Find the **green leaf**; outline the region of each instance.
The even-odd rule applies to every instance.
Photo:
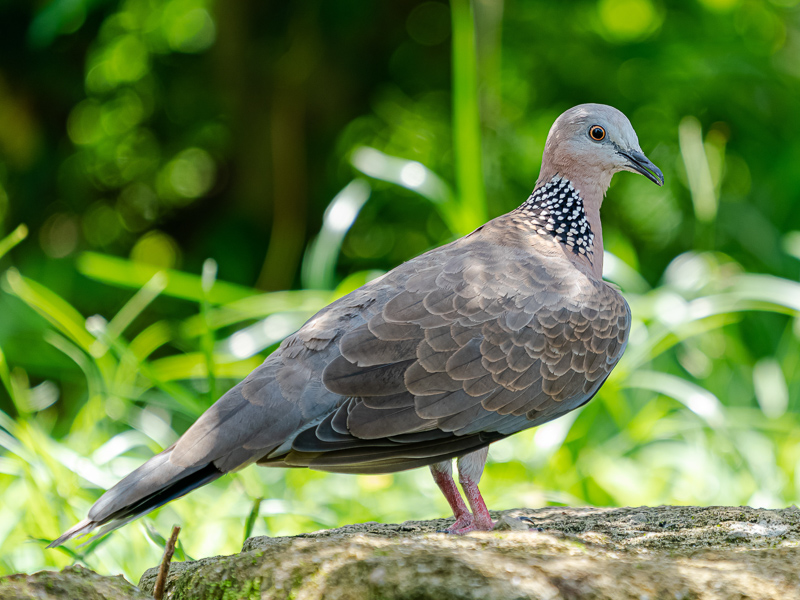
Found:
[[[58,295],[39,283],[23,277],[16,269],[12,268],[7,271],[3,284],[4,289],[19,298],[49,322],[62,334],[84,352],[92,356],[95,364],[102,375],[103,380],[109,383],[112,379],[115,366],[115,360],[106,354],[102,344],[98,345],[96,338],[86,329],[86,322],[78,311]]]
[[[452,35],[452,82],[453,104],[453,149],[461,218],[460,229],[457,233],[464,234],[485,223],[488,218],[485,199],[485,188],[482,170],[481,130],[479,104],[477,59],[474,18],[471,0],[451,0]]]
[[[250,538],[256,521],[259,515],[261,505],[263,498],[259,497],[254,501],[253,506],[249,514],[245,524],[244,533],[244,541]]]
[[[143,521],[143,528],[149,540],[155,544],[159,548],[163,551],[166,547],[167,541],[155,528],[152,523],[148,521]],[[179,561],[193,560],[185,551],[181,540],[179,539],[175,547],[174,557]]]
[[[356,149],[351,156],[351,164],[357,169],[370,177],[393,183],[415,192],[430,201],[452,233],[459,234],[465,226],[462,222],[464,218],[460,213],[460,209],[448,184],[434,172],[419,162],[388,155],[372,147],[363,146]],[[462,232],[467,233],[470,228]]]
[[[334,295],[329,291],[309,290],[284,291],[265,293],[228,303],[213,309],[209,312],[207,322],[202,315],[196,315],[186,319],[181,328],[181,334],[187,338],[197,337],[203,334],[206,326],[215,330],[249,320],[261,319],[275,313],[295,311],[302,312],[315,312],[322,308],[332,301]]]
[[[81,546],[85,548],[83,555],[84,557],[89,556],[94,553],[97,548],[107,542],[111,538],[108,534],[97,537],[97,535],[88,542]]]
[[[217,271],[217,264],[214,260],[209,258],[204,261],[201,280],[202,284],[203,297],[200,303],[201,315],[205,326],[201,338],[201,347],[205,358],[207,374],[209,405],[217,399],[214,351],[214,345],[215,341],[214,330],[209,326],[210,319],[209,315],[210,311],[210,296],[216,283]]]
[[[85,562],[85,555],[62,545],[55,547],[55,550],[59,551],[65,554],[75,561],[81,562]],[[43,545],[49,545],[53,540],[42,538],[30,538],[30,541],[33,542],[39,543]]]
[[[163,292],[167,284],[166,278],[162,272],[157,273],[137,291],[109,322],[106,329],[107,334],[114,339],[120,336],[141,312],[156,298]]]
[[[199,352],[170,356],[155,360],[150,363],[150,373],[159,380],[166,382],[178,380],[203,379],[208,378],[208,369],[204,354]],[[231,361],[229,356],[223,355],[215,355],[214,359],[217,364],[218,375],[222,377],[239,378],[244,378],[255,368],[261,364],[262,359],[255,357],[244,360]]]
[[[718,398],[705,389],[692,382],[672,374],[640,370],[626,379],[624,386],[651,390],[672,398],[682,403],[691,411],[707,421],[713,427],[720,427],[724,422],[724,408]]]
[[[54,331],[45,331],[43,337],[44,341],[60,351],[76,363],[83,373],[87,381],[88,389],[88,394],[90,398],[102,393],[105,388],[102,377],[98,370],[97,366],[88,355],[64,336]]]
[[[140,360],[130,349],[122,338],[111,339],[102,331],[98,331],[98,335],[108,344],[120,359],[120,365],[117,371],[117,375],[124,379],[127,369],[134,365],[139,373],[151,382],[151,384],[165,393],[171,403],[191,416],[197,417],[202,413],[205,407],[197,399],[194,394],[160,375],[159,370],[145,360]],[[168,358],[179,359],[181,356]],[[196,359],[192,358],[191,363]]]
[[[167,541],[155,528],[153,524],[149,521],[146,520],[142,522],[144,531],[147,536],[154,544],[162,549],[166,548]]]
[[[6,272],[5,284],[8,291],[15,295],[32,308],[85,351],[89,353],[96,339],[86,329],[84,319],[79,312],[59,296],[39,283],[24,277],[16,269],[12,268]]]
[[[155,350],[170,342],[173,338],[173,327],[165,321],[157,321],[146,328],[133,339],[129,344],[129,348],[138,360],[142,361],[152,354]]]
[[[0,241],[0,258],[1,258],[17,245],[23,241],[28,236],[28,229],[26,225],[20,224],[14,231]]]
[[[158,273],[162,273],[167,281],[163,291],[165,295],[192,301],[199,302],[203,299],[203,286],[201,277],[179,271],[168,269],[160,269],[154,266],[93,252],[84,252],[77,259],[77,270],[88,277],[116,286],[140,288],[148,282]],[[208,300],[213,304],[222,304],[256,295],[257,291],[250,288],[226,282],[217,281],[209,293]]]
[[[305,253],[302,266],[301,278],[304,287],[314,289],[331,289],[335,282],[335,266],[345,237],[371,193],[371,187],[362,179],[354,179],[334,197],[324,213],[322,227],[318,235],[309,245]]]
[[[12,388],[9,369],[4,353],[0,347],[0,380],[5,388],[13,402],[14,398],[14,392]]]

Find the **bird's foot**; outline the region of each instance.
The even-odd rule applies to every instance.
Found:
[[[444,530],[447,533],[458,535],[462,535],[474,531],[492,531],[496,524],[489,518],[480,518],[472,517],[466,523],[461,523],[462,519],[466,521],[463,517],[456,521],[453,525]]]
[[[457,518],[455,522],[450,526],[442,530],[438,533],[459,534],[463,530],[473,525],[474,520],[471,514],[468,512]]]
[[[488,525],[486,524],[479,524],[474,522],[467,526],[457,530],[449,531],[449,533],[457,535],[463,535],[475,531],[492,531],[494,527],[494,523],[490,521]]]

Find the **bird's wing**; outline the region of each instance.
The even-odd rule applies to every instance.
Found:
[[[363,472],[409,468],[481,447],[496,439],[548,421],[580,406],[593,396],[624,352],[631,317],[625,300],[604,282],[593,280],[559,255],[547,256],[522,248],[480,242],[471,244],[468,252],[450,252],[445,262],[420,269],[364,323],[348,330],[338,341],[339,355],[328,363],[321,377],[325,389],[345,399],[319,423],[307,428],[293,440],[292,450],[280,458],[284,464],[332,470]]]

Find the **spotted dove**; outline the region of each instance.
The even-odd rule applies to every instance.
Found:
[[[178,441],[125,477],[94,504],[86,518],[52,543],[51,547],[105,525],[101,533],[118,527],[233,470],[255,463],[266,466],[303,467],[336,472],[374,474],[428,466],[454,512],[453,533],[492,529],[493,523],[478,488],[490,444],[514,433],[546,423],[589,402],[624,353],[630,326],[630,309],[621,295],[602,280],[603,248],[599,209],[614,172],[635,171],[662,186],[663,174],[642,152],[630,122],[613,107],[586,103],[566,111],[555,121],[546,141],[541,171],[532,194],[520,207],[485,224],[463,238],[418,256],[322,309],[243,381],[231,389],[201,416]],[[452,458],[457,458],[459,478],[469,509],[459,493],[452,476]]]

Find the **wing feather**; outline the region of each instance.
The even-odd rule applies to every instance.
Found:
[[[563,258],[532,254],[528,248],[507,247],[475,241],[469,251],[454,244],[437,256],[438,264],[417,265],[403,277],[381,283],[388,292],[371,306],[365,319],[352,319],[339,333],[321,332],[316,339],[332,339],[330,355],[322,370],[322,384],[329,393],[350,399],[329,410],[332,415],[298,434],[292,447],[283,447],[285,465],[371,473],[383,468],[407,468],[407,465],[485,443],[460,441],[483,435],[503,436],[543,422],[580,406],[593,396],[623,352],[629,325],[629,311],[621,295],[604,283],[592,279]],[[301,374],[293,375],[296,387],[303,384]]]

